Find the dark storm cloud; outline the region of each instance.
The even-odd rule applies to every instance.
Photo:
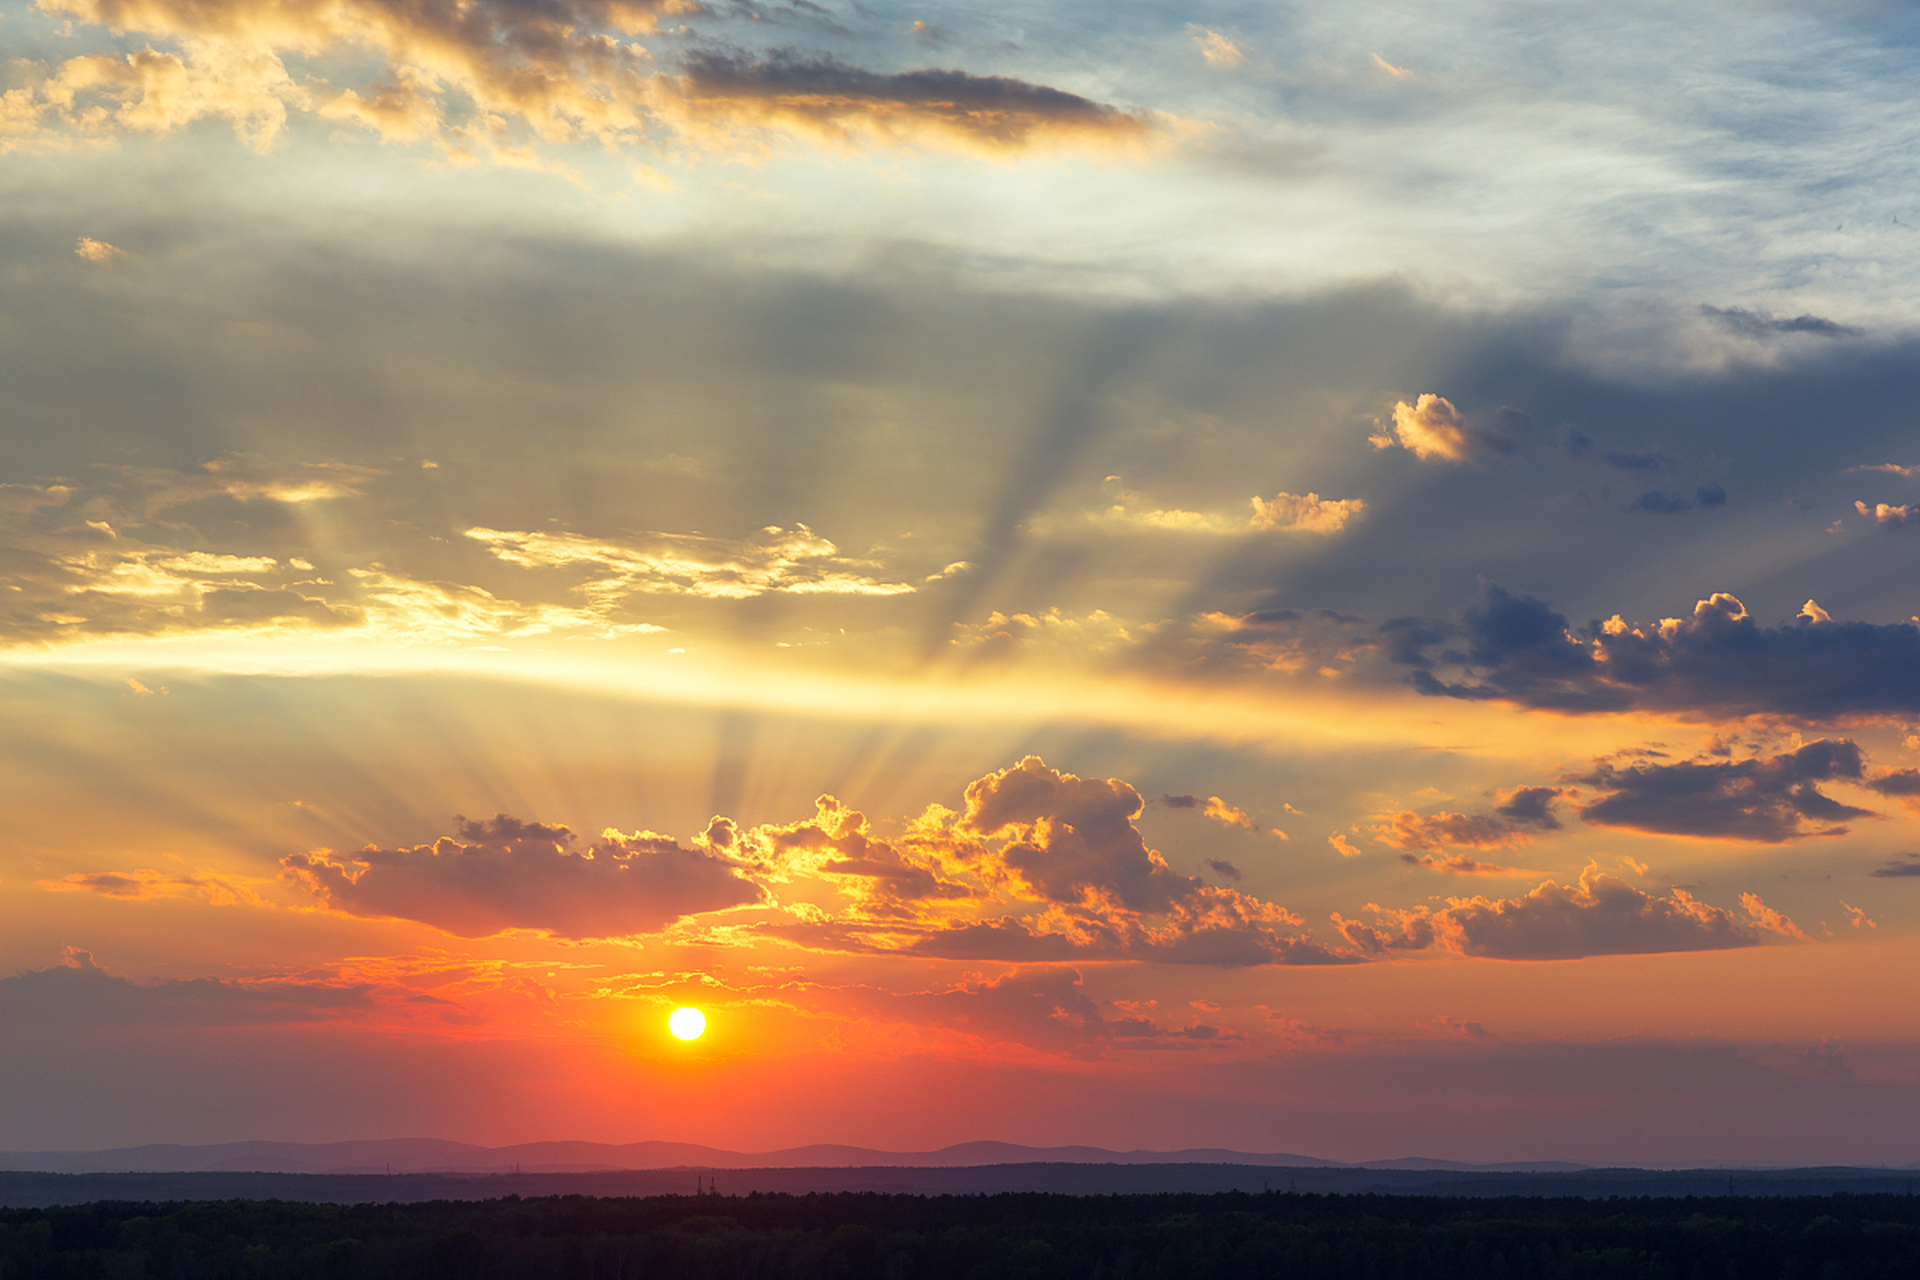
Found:
[[[1496,810],[1496,814],[1515,824],[1535,827],[1544,830],[1558,829],[1561,825],[1552,811],[1554,801],[1564,793],[1562,789],[1549,787],[1522,787],[1512,792]]]
[[[1777,318],[1766,312],[1737,308],[1723,309],[1704,304],[1700,309],[1701,314],[1731,332],[1747,337],[1759,338],[1790,334],[1803,334],[1827,338],[1846,338],[1860,336],[1863,330],[1807,313],[1787,319]]]
[[[428,845],[387,850],[372,845],[346,858],[324,852],[282,859],[289,875],[335,909],[357,915],[415,920],[461,936],[480,937],[511,929],[539,929],[567,938],[619,937],[656,932],[687,916],[762,901],[762,890],[745,880],[735,864],[656,835],[605,833],[600,843],[575,851],[576,835],[566,827],[524,822],[504,814],[484,822],[459,821],[457,834]]]
[[[1140,118],[1069,92],[1004,76],[977,76],[959,70],[925,69],[883,74],[829,58],[779,50],[771,56],[754,60],[715,52],[692,53],[682,65],[687,85],[697,100],[756,103],[767,111],[815,117],[829,123],[856,111],[882,117],[899,112],[1001,145],[1017,145],[1044,131],[1064,131],[1123,136],[1144,134],[1146,126]]]
[[[1776,627],[1761,627],[1734,596],[1719,593],[1697,604],[1690,618],[1668,620],[1656,626],[1630,625],[1618,619],[1586,624],[1576,637],[1564,617],[1536,598],[1489,585],[1481,601],[1466,611],[1460,627],[1466,648],[1431,656],[1432,643],[1404,647],[1403,665],[1449,663],[1463,671],[1467,678],[1449,683],[1424,668],[1410,678],[1424,694],[1459,698],[1511,700],[1525,705],[1572,711],[1619,711],[1638,707],[1738,714],[1773,713],[1816,721],[1920,712],[1920,628],[1911,623],[1879,624],[1826,621],[1807,613]],[[1389,642],[1410,633],[1405,623],[1390,623]]]
[[[1856,744],[1843,740],[1820,740],[1787,754],[1735,762],[1688,762],[1620,767],[1608,763],[1576,780],[1605,792],[1601,799],[1580,807],[1580,816],[1589,823],[1674,835],[1773,843],[1820,835],[1845,834],[1844,821],[1877,815],[1833,800],[1817,788],[1822,781],[1863,779],[1863,756]]]

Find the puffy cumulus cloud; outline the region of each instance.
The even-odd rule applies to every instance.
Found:
[[[818,797],[814,817],[789,824],[764,824],[741,831],[731,820],[716,816],[701,839],[709,848],[746,865],[767,881],[789,883],[805,878],[824,880],[848,896],[853,912],[868,919],[920,918],[926,904],[985,895],[976,878],[966,874],[969,849],[959,849],[942,840],[922,841],[918,827],[910,828],[905,840],[889,841],[875,837],[865,814],[847,808],[831,795]]]
[[[895,595],[914,592],[911,584],[881,581],[856,571],[871,564],[842,557],[834,544],[802,525],[790,530],[771,525],[748,539],[730,540],[691,534],[645,533],[620,542],[560,532],[517,532],[480,528],[468,529],[465,536],[485,545],[500,560],[527,568],[585,568],[591,575],[579,588],[596,608],[614,604],[634,593],[664,593],[723,599],[743,599],[770,593],[864,595]]]
[[[1910,523],[1920,522],[1920,505],[1892,505],[1882,502],[1870,506],[1863,501],[1856,501],[1854,505],[1860,515],[1873,521],[1876,526],[1883,529],[1901,528]]]
[[[1271,499],[1253,498],[1251,524],[1254,529],[1265,531],[1291,531],[1329,535],[1337,533],[1364,514],[1367,504],[1361,499],[1323,499],[1316,493],[1295,495],[1282,491]]]
[[[965,791],[966,808],[956,827],[979,837],[1012,836],[999,853],[1002,862],[1045,900],[1082,905],[1113,904],[1135,911],[1164,911],[1199,887],[1199,881],[1173,873],[1159,853],[1149,848],[1134,822],[1145,806],[1135,788],[1119,779],[1085,779],[1049,768],[1038,756],[1028,756],[1014,766],[974,781]]]
[[[1414,402],[1399,401],[1392,407],[1390,427],[1378,425],[1368,441],[1378,451],[1399,446],[1424,461],[1464,462],[1481,456],[1514,454],[1520,447],[1522,437],[1533,428],[1527,416],[1511,409],[1500,409],[1494,426],[1470,421],[1447,399],[1436,394],[1420,394]]]
[[[1920,625],[1834,622],[1817,606],[1776,627],[1761,627],[1734,596],[1720,592],[1698,602],[1689,618],[1669,618],[1650,626],[1631,624],[1617,616],[1572,632],[1565,617],[1531,595],[1515,595],[1493,584],[1459,623],[1396,620],[1381,627],[1395,663],[1414,667],[1411,683],[1428,695],[1475,699],[1505,699],[1536,707],[1589,712],[1646,708],[1731,714],[1777,714],[1814,721],[1920,713]],[[1435,674],[1436,667],[1460,672],[1452,681]]]
[[[208,118],[229,120],[242,140],[257,150],[266,151],[286,125],[290,108],[309,108],[315,101],[305,87],[296,83],[276,50],[253,41],[183,34],[177,50],[140,49],[127,53],[89,53],[68,59],[7,93],[0,151],[52,149],[75,136],[96,137],[127,132],[168,133]],[[71,14],[121,30],[142,28],[86,12],[94,6],[65,7],[46,3],[41,9]],[[144,34],[173,34],[146,28]]]
[[[1346,963],[1358,957],[1308,937],[1298,916],[1276,904],[1174,872],[1134,824],[1145,805],[1135,788],[1119,779],[1084,779],[1030,757],[971,783],[959,812],[934,804],[891,840],[876,839],[863,816],[824,796],[809,821],[740,831],[728,822],[718,841],[754,875],[795,898],[784,918],[759,922],[748,932],[802,946],[869,953],[1022,963],[1138,960],[1223,966]],[[808,883],[826,883],[840,892],[832,902],[807,892]]]
[[[1622,767],[1608,762],[1577,779],[1604,792],[1599,798],[1579,808],[1580,816],[1589,823],[1681,836],[1769,843],[1778,843],[1812,836],[1844,834],[1846,820],[1874,816],[1872,812],[1843,804],[1820,792],[1819,782],[1863,780],[1863,754],[1852,741],[1822,739],[1785,754],[1741,761],[1701,760]]]
[[[414,920],[460,936],[481,937],[512,929],[536,929],[569,939],[623,937],[657,932],[688,916],[761,902],[763,891],[744,877],[739,864],[706,850],[684,848],[668,837],[643,832],[627,835],[609,829],[598,842],[577,850],[577,836],[566,827],[529,823],[502,814],[484,822],[459,820],[456,834],[427,845],[387,850],[371,845],[345,859],[326,851],[290,856],[281,861],[289,876],[333,909],[356,915]]]
[[[1749,893],[1741,899],[1750,919],[1745,922],[1729,911],[1696,900],[1685,889],[1673,888],[1667,896],[1648,894],[1589,865],[1576,885],[1563,886],[1549,879],[1524,896],[1502,899],[1481,897],[1449,899],[1447,907],[1392,911],[1376,909],[1373,923],[1334,918],[1349,943],[1372,954],[1433,948],[1476,957],[1512,960],[1559,960],[1605,955],[1701,951],[1758,945],[1762,933],[1801,937],[1791,922]]]
[[[954,70],[871,71],[823,57],[777,52],[752,60],[710,50],[691,52],[675,66],[661,66],[646,43],[664,17],[696,20],[704,7],[692,0],[566,0],[539,8],[493,0],[461,5],[415,5],[393,0],[295,0],[265,7],[242,0],[39,0],[40,10],[166,46],[72,57],[8,94],[1,144],[13,148],[56,145],[63,137],[173,131],[204,118],[227,119],[251,146],[269,149],[295,114],[358,125],[391,142],[432,141],[456,159],[541,164],[537,147],[576,142],[647,153],[689,144],[733,148],[766,134],[887,143],[924,142],[997,152],[1054,143],[1107,145],[1138,140],[1151,130],[1144,118],[1048,86]],[[343,66],[363,73],[341,84]]]

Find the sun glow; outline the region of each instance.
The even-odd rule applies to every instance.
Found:
[[[674,1010],[669,1017],[668,1026],[672,1035],[681,1040],[690,1041],[699,1038],[706,1030],[706,1018],[700,1009],[689,1007],[682,1007]]]

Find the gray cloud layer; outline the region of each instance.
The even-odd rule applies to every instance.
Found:
[[[457,834],[428,845],[396,849],[367,848],[345,858],[324,854],[293,855],[282,861],[289,874],[335,909],[363,916],[387,916],[419,921],[461,936],[484,936],[510,929],[539,929],[567,938],[619,937],[657,932],[685,916],[761,901],[761,890],[741,877],[735,864],[706,853],[681,847],[666,836],[609,832],[597,844],[575,851],[576,836],[565,827],[526,823],[503,814],[484,822],[461,821]]]

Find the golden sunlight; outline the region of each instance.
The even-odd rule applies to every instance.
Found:
[[[682,1007],[674,1010],[668,1018],[668,1027],[673,1036],[684,1041],[695,1040],[703,1034],[706,1028],[706,1018],[700,1009],[689,1007]]]

